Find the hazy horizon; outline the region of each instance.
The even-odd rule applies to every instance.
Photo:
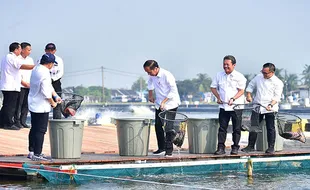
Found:
[[[35,60],[39,59],[44,52],[45,45],[50,42],[54,42],[58,50],[56,54],[63,58],[65,67],[65,74],[62,80],[63,87],[83,85],[84,87],[101,85],[101,67],[105,67],[105,88],[129,88],[141,75],[147,80],[147,76],[142,67],[143,63],[148,59],[156,59],[160,66],[172,72],[177,80],[191,79],[196,77],[198,73],[207,73],[212,79],[218,71],[222,71],[222,60],[225,55],[230,54],[235,56],[237,60],[236,70],[244,74],[257,74],[265,62],[273,62],[277,68],[286,69],[288,73],[294,73],[300,75],[310,57],[309,23],[310,14],[308,10],[310,2],[305,0],[297,1],[280,0],[270,1],[217,1],[197,0],[189,2],[184,0],[158,1],[144,1],[140,0],[124,1],[120,0],[110,1],[103,0],[79,1],[68,0],[64,1],[29,0],[20,2],[12,1],[3,1],[0,10],[0,15],[3,19],[0,27],[1,41],[0,52],[2,57],[7,54],[9,44],[15,41],[20,42],[26,41],[32,44],[32,52],[31,57]]]

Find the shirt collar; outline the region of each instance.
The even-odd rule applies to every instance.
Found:
[[[163,73],[161,68],[159,68],[159,73],[158,71],[157,77],[160,78],[162,77]]]
[[[235,76],[236,73],[234,69],[230,74],[227,74],[224,72],[227,76],[233,76],[231,77]]]
[[[13,52],[10,52],[10,54],[11,54],[16,57],[18,56]]]

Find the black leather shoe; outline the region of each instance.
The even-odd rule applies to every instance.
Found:
[[[158,149],[157,151],[153,152],[153,155],[164,155],[165,154],[165,150]]]
[[[268,148],[265,152],[265,153],[270,154],[274,154],[275,152],[274,148],[272,147]]]
[[[220,148],[213,154],[217,155],[221,155],[225,154],[225,150],[221,148]]]
[[[232,148],[231,153],[231,155],[237,155],[238,153],[238,148]]]
[[[254,147],[248,146],[240,150],[243,152],[247,152],[246,153],[255,151]]]
[[[4,126],[4,129],[7,130],[18,130],[22,129],[14,125],[10,126],[11,127],[8,126]]]
[[[25,128],[30,128],[30,126],[25,123],[21,123],[21,125]]]
[[[18,122],[17,121],[14,125],[19,128],[23,128],[23,125]]]

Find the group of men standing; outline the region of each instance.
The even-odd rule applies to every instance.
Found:
[[[49,115],[51,108],[54,108],[53,113],[53,119],[61,119],[61,112],[60,108],[61,98],[61,84],[60,80],[64,72],[63,62],[61,58],[55,55],[56,49],[55,44],[51,43],[47,44],[45,48],[45,53],[37,63],[34,63],[33,59],[29,56],[31,53],[31,45],[26,42],[20,43],[15,42],[9,45],[9,53],[1,60],[1,71],[0,88],[3,94],[3,104],[0,113],[0,128],[8,130],[18,130],[22,128],[30,128],[26,122],[28,112],[28,108],[31,116],[31,127],[28,138],[29,142],[28,150],[29,150],[28,158],[35,160],[45,159],[42,150],[44,140],[44,136],[47,130]]]
[[[236,62],[235,56],[228,55],[223,58],[223,67],[224,71],[217,73],[212,82],[210,87],[212,92],[216,98],[220,108],[219,115],[218,146],[215,155],[220,155],[225,154],[225,144],[227,133],[228,124],[231,118],[233,129],[232,137],[233,143],[231,147],[231,155],[238,155],[239,145],[241,134],[242,110],[234,110],[234,104],[245,104],[244,95],[246,91],[246,101],[259,104],[265,107],[265,109],[261,109],[259,115],[259,123],[265,118],[266,121],[268,148],[265,153],[274,153],[275,137],[276,137],[275,128],[275,113],[279,108],[278,104],[281,98],[284,84],[275,74],[276,66],[271,63],[264,64],[260,74],[256,75],[250,82],[246,89],[246,79],[243,74],[235,70]],[[155,103],[155,130],[157,139],[158,149],[152,154],[159,155],[172,156],[173,148],[172,142],[175,137],[163,129],[163,124],[158,114],[163,111],[176,111],[181,102],[179,96],[175,79],[169,71],[159,67],[158,63],[154,60],[147,60],[143,66],[146,73],[150,76],[148,81],[149,101]],[[248,146],[241,150],[247,152],[254,151],[254,146],[256,142],[257,132],[250,132]],[[256,93],[254,100],[252,98],[252,94],[255,89]],[[157,97],[154,98],[153,90]]]
[[[18,130],[22,128],[30,128],[30,126],[26,123],[28,111],[28,97],[30,85],[30,79],[32,70],[36,64],[39,64],[40,60],[38,60],[38,63],[34,63],[33,59],[29,55],[31,54],[32,48],[30,43],[26,42],[20,43],[15,42],[9,45],[9,53],[2,59],[1,64],[1,71],[0,88],[3,94],[3,104],[0,113],[0,127],[9,130]],[[63,62],[61,58],[55,55],[56,47],[54,43],[48,43],[45,48],[45,52],[53,54],[56,58],[56,62],[50,72],[52,80],[52,84],[54,88],[57,93],[61,93],[61,84],[60,80],[64,73],[64,69]],[[53,112],[53,119],[61,119],[61,114],[60,107],[59,104]]]

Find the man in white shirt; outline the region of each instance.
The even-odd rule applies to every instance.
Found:
[[[33,69],[34,65],[28,64],[24,64],[18,56],[20,55],[21,51],[21,47],[19,43],[15,42],[9,45],[9,49],[10,53],[3,58],[1,62],[1,73],[0,88],[3,94],[3,105],[1,109],[0,126],[5,129],[12,130],[19,130],[19,127],[15,126],[14,119],[16,108],[17,101],[19,94],[21,86],[21,77],[19,71],[20,69],[24,69],[29,70]]]
[[[226,55],[223,60],[223,65],[224,71],[218,73],[212,81],[211,86],[211,90],[217,99],[217,103],[221,105],[219,105],[220,110],[219,115],[219,123],[220,125],[218,133],[218,146],[217,151],[213,154],[218,155],[225,154],[225,144],[227,133],[228,124],[230,119],[232,119],[233,132],[232,135],[233,144],[231,147],[231,154],[234,155],[238,154],[239,147],[239,143],[241,136],[241,131],[242,111],[233,109],[234,104],[244,104],[244,90],[246,86],[246,78],[239,72],[235,70],[236,62],[235,56],[230,55]]]
[[[31,70],[20,70],[21,80],[21,90],[19,94],[17,102],[17,106],[14,118],[15,120],[15,124],[16,126],[21,128],[25,127],[26,128],[30,128],[30,126],[26,124],[26,122],[28,111],[28,98],[30,83]],[[33,59],[29,56],[31,53],[31,44],[27,43],[28,42],[24,42],[22,43],[21,44],[21,53],[18,57],[22,60],[23,63],[28,64],[34,65],[34,63]]]
[[[50,53],[54,55],[56,60],[53,67],[50,70],[51,77],[53,86],[58,95],[61,97],[62,88],[61,87],[61,81],[60,81],[64,74],[64,66],[62,58],[58,57],[60,56],[55,55],[56,51],[56,47],[54,43],[48,43],[45,47],[45,51],[46,53]],[[53,119],[61,119],[61,107],[60,105],[56,105],[58,106],[54,109],[53,110]]]
[[[56,104],[61,102],[61,98],[57,96],[57,95],[51,83],[50,70],[55,62],[55,56],[49,53],[45,53],[42,57],[39,64],[33,69],[30,80],[30,90],[28,98],[29,108],[31,115],[31,127],[28,138],[29,138],[29,151],[28,158],[35,160],[43,160],[47,158],[42,154],[43,143],[44,141],[44,136],[47,130],[50,108],[54,108],[58,105]]]
[[[146,73],[150,76],[148,81],[149,99],[150,102],[155,103],[155,129],[157,140],[158,150],[152,153],[155,155],[160,155],[164,154],[167,156],[172,156],[173,148],[173,138],[175,137],[175,133],[169,128],[163,129],[163,124],[159,116],[159,113],[165,110],[176,111],[180,103],[180,99],[175,79],[173,75],[168,71],[164,69],[159,67],[158,63],[154,60],[147,60],[143,66]],[[153,90],[155,91],[156,99],[154,99]],[[166,131],[166,137],[164,136]]]
[[[256,94],[253,102],[260,104],[265,107],[260,107],[259,122],[261,122],[265,116],[267,132],[268,150],[267,148],[266,153],[273,154],[274,152],[274,147],[276,135],[275,128],[275,112],[278,112],[279,106],[279,101],[280,101],[283,89],[283,82],[274,74],[276,69],[274,64],[270,63],[263,64],[262,74],[256,75],[250,82],[246,90],[246,98],[248,102],[252,102],[252,94],[255,88],[256,90]],[[257,132],[250,132],[249,135],[248,147],[241,149],[241,151],[246,152],[250,152],[255,150],[254,147],[256,142],[257,136]]]

